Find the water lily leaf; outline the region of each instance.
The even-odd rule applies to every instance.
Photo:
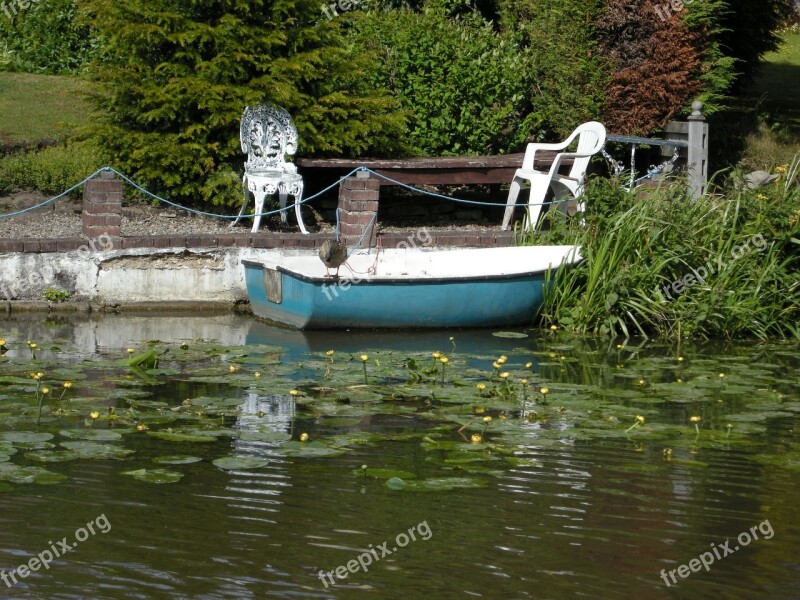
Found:
[[[183,477],[182,473],[165,469],[155,468],[157,469],[140,469],[132,471],[123,472],[122,474],[134,477],[135,479],[149,483],[160,484],[174,483],[180,481]]]
[[[33,483],[40,484],[53,484],[58,483],[67,479],[65,475],[49,471],[40,467],[33,466],[29,467],[21,467],[12,463],[0,463],[0,480],[8,481],[12,483],[23,484],[29,484]]]
[[[40,462],[51,463],[65,462],[75,460],[81,458],[81,455],[71,450],[49,451],[43,450],[27,452],[24,456],[28,459]]]
[[[491,334],[495,337],[504,338],[516,338],[520,339],[529,337],[527,333],[504,331],[499,332],[494,332]]]
[[[123,459],[136,451],[124,448],[118,445],[101,443],[90,441],[64,441],[59,445],[78,454],[81,458],[105,460],[109,459],[118,460]]]
[[[422,492],[428,492],[447,491],[458,488],[477,488],[486,486],[485,482],[474,478],[456,477],[431,478],[423,480],[407,480],[397,477],[392,477],[385,482],[385,485],[391,489],[396,490]]]
[[[266,466],[270,462],[268,459],[252,457],[245,457],[229,456],[213,460],[212,463],[219,468],[225,470],[248,470],[257,469]]]
[[[0,435],[0,439],[16,444],[36,444],[54,439],[53,434],[42,432],[2,432]]]
[[[153,462],[160,464],[172,464],[176,465],[185,464],[192,464],[204,460],[200,457],[188,455],[167,455],[167,456],[154,457]]]
[[[73,439],[79,439],[95,441],[116,441],[122,439],[122,433],[116,430],[100,429],[74,429],[70,430],[62,430],[59,432],[61,436]]]
[[[184,433],[177,431],[158,430],[154,431],[147,431],[148,435],[164,440],[175,442],[200,443],[216,442],[217,438],[213,436],[193,434]]]

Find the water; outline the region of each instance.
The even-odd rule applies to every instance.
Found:
[[[60,403],[47,399],[38,432],[53,432],[52,445],[65,441],[62,431],[108,430],[107,406],[121,416],[136,401],[135,418],[149,428],[106,443],[136,452],[121,460],[79,459],[49,464],[27,459],[21,441],[8,463],[46,468],[67,478],[51,485],[0,482],[0,566],[6,573],[63,540],[76,544],[76,531],[91,522],[96,534],[81,530],[74,550],[1,590],[10,598],[547,598],[788,598],[800,596],[799,528],[794,513],[800,499],[797,427],[800,353],[796,345],[615,346],[560,335],[518,339],[493,337],[489,331],[408,334],[304,333],[276,330],[240,317],[111,316],[65,320],[34,315],[15,317],[0,324],[0,336],[15,342],[0,364],[0,377],[19,372],[26,360],[54,381],[73,370],[76,375],[73,399]],[[480,398],[465,405],[446,393],[475,395],[474,381],[485,380],[493,390],[502,384],[480,376],[503,353],[513,380],[527,371],[531,382],[525,406],[509,397]],[[214,442],[175,442],[149,435],[156,430],[212,429],[204,416],[188,420],[203,402],[180,408],[184,398],[237,398],[243,406],[220,411]],[[390,489],[385,479],[354,475],[364,466],[409,471],[421,480],[456,476],[481,486],[426,492]],[[29,385],[0,382],[3,431],[37,431]],[[144,380],[110,364],[155,338],[168,342],[157,373]],[[405,358],[414,353],[425,369],[433,349],[450,355],[445,386],[428,381],[409,387]],[[298,438],[301,432],[324,450],[338,449],[343,435],[353,436],[345,454],[317,457],[291,454],[279,436]],[[122,472],[163,467],[184,475],[177,483],[148,484]],[[230,455],[260,459],[264,466],[251,470],[221,470],[210,461]],[[189,455],[204,459],[187,465],[154,464],[154,457]],[[180,341],[203,349],[204,359],[178,360]],[[387,394],[414,388],[414,393],[378,402],[364,392]],[[368,353],[369,388],[362,388],[360,352]],[[532,403],[542,382],[551,388],[546,405]],[[330,399],[341,392],[312,390],[321,385],[348,390],[350,400]],[[691,573],[689,563],[704,554],[710,568]],[[84,413],[99,406],[104,414],[92,428]],[[40,346],[34,363],[23,341],[30,338]],[[323,378],[328,349],[336,349],[328,379]],[[159,415],[181,412],[183,420],[159,423]],[[676,378],[688,384],[685,392],[672,392]],[[646,421],[625,433],[640,412]],[[483,444],[468,443],[473,433],[483,434]],[[146,405],[146,400],[166,402],[167,408]],[[434,391],[435,399],[425,399],[421,387]],[[698,436],[689,417],[700,416]],[[462,437],[455,430],[474,419]],[[484,431],[482,417],[494,416]]]

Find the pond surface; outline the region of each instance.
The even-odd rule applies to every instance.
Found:
[[[794,513],[800,502],[800,368],[798,344],[619,345],[552,332],[520,332],[306,333],[285,331],[236,316],[106,316],[69,318],[23,315],[0,321],[0,362],[0,593],[10,598],[504,598],[788,598],[800,596],[800,526]]]

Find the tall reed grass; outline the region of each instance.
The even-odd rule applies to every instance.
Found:
[[[585,227],[559,219],[557,210],[546,216],[550,227],[542,233],[517,235],[522,244],[579,243],[585,260],[576,267],[551,274],[552,284],[547,291],[541,317],[544,322],[580,332],[622,336],[800,338],[800,155],[791,164],[777,167],[778,179],[765,187],[748,189],[742,172],[727,172],[725,181],[695,201],[687,198],[685,183],[676,181],[651,190],[627,193],[616,180],[596,179],[590,182],[586,190],[587,210]]]

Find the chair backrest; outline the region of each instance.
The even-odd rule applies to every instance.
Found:
[[[578,137],[577,153],[593,155],[599,152],[602,148],[605,142],[606,136],[606,129],[601,123],[594,121],[581,124],[572,134],[569,139],[573,140]],[[582,180],[588,167],[591,157],[588,157],[575,159],[569,175],[571,179]]]
[[[246,153],[245,172],[252,173],[293,170],[285,160],[286,155],[294,155],[297,149],[298,141],[298,132],[289,114],[285,109],[272,105],[258,105],[252,108],[246,106],[240,124],[240,140],[242,151]]]

